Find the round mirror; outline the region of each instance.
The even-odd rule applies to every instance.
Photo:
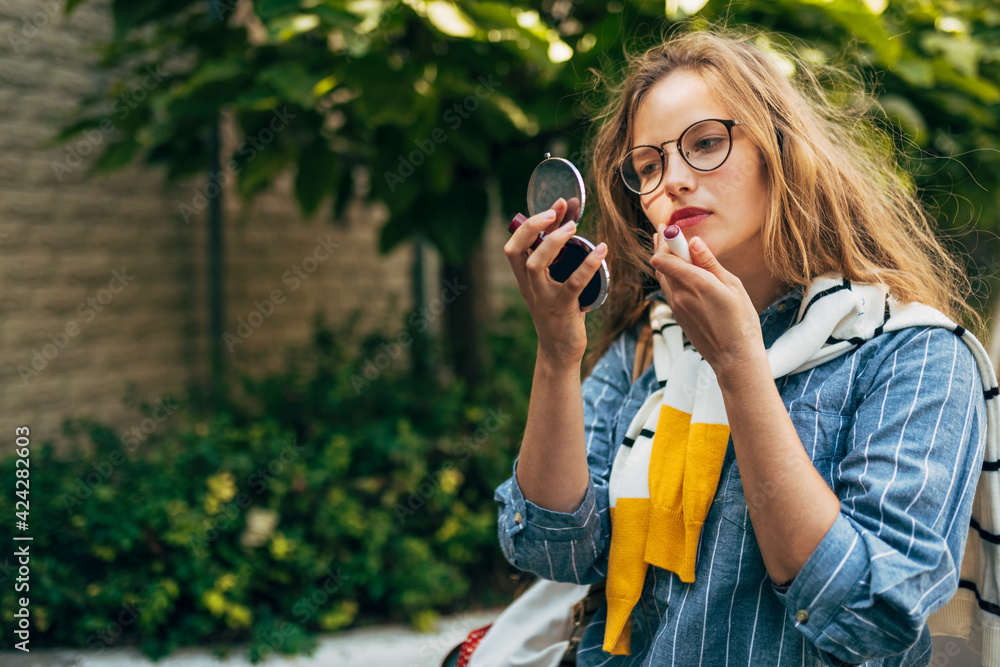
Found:
[[[586,199],[583,177],[574,164],[564,158],[554,158],[547,152],[544,159],[536,168],[529,179],[527,202],[529,214],[533,216],[548,209],[561,197],[568,203],[567,214],[562,218],[563,223],[573,220],[579,222],[584,210]],[[579,235],[574,235],[566,243],[563,249],[548,269],[552,278],[563,283],[595,248],[594,244]],[[578,298],[582,312],[589,312],[602,306],[608,296],[610,276],[606,260],[602,260],[601,265]]]
[[[585,190],[583,178],[576,166],[564,158],[552,158],[549,153],[545,153],[546,159],[537,166],[529,179],[527,204],[530,216],[549,209],[561,197],[565,199],[569,205],[564,221],[573,220],[579,222],[585,206]]]

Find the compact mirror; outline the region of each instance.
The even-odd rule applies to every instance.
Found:
[[[583,214],[586,201],[584,181],[578,169],[568,159],[554,158],[547,152],[545,158],[535,169],[528,182],[527,201],[529,214],[533,216],[548,209],[562,196],[569,204],[563,223],[573,220],[578,222]],[[563,283],[572,274],[595,248],[594,243],[576,234],[568,240],[554,262],[548,268],[553,279]],[[581,311],[587,312],[598,309],[606,300],[609,289],[610,276],[606,260],[602,260],[601,265],[579,297]],[[525,216],[518,214],[509,227],[511,234],[523,221]],[[536,247],[544,236],[543,231],[539,239],[532,247]]]
[[[529,215],[533,216],[550,208],[561,196],[570,204],[562,222],[572,220],[579,221],[583,213],[585,204],[585,188],[582,176],[574,164],[563,158],[553,158],[546,152],[545,158],[536,168],[529,179],[527,200]]]

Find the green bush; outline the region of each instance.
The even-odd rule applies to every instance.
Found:
[[[402,355],[390,362],[378,357],[397,337],[355,333],[357,316],[332,331],[317,314],[310,346],[289,352],[284,371],[261,378],[242,377],[238,394],[221,409],[206,411],[204,397],[194,388],[164,420],[164,410],[131,399],[156,428],[121,432],[91,419],[67,418],[62,427],[72,446],[56,457],[51,441],[30,448],[30,584],[31,646],[71,646],[95,649],[135,643],[153,659],[184,645],[211,645],[223,652],[234,643],[247,642],[250,659],[255,662],[275,652],[308,652],[317,633],[381,622],[405,620],[426,628],[438,613],[507,603],[511,594],[510,568],[497,547],[494,487],[507,477],[522,435],[537,339],[522,305],[509,310],[489,334],[489,346],[498,362],[480,388],[412,375]],[[13,621],[17,596],[3,595],[0,610],[7,626]],[[0,575],[11,589],[17,567],[9,557]],[[2,516],[13,517],[15,496],[0,495]],[[14,479],[14,456],[0,462],[4,480]],[[11,649],[18,638],[6,631],[2,647]],[[441,355],[440,344],[431,344],[432,359]]]

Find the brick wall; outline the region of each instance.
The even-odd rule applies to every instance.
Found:
[[[203,180],[165,187],[162,170],[136,166],[108,177],[84,178],[102,139],[80,140],[56,148],[40,148],[86,94],[102,93],[109,76],[99,71],[89,46],[110,36],[111,24],[107,0],[89,0],[67,17],[62,14],[63,3],[8,0],[0,5],[0,237],[0,434],[12,434],[14,426],[29,425],[36,439],[63,440],[58,431],[64,416],[94,416],[125,432],[144,417],[122,403],[127,383],[135,382],[139,396],[153,403],[167,394],[180,399],[189,383],[207,380],[206,221],[200,213],[186,223],[179,204],[190,205]],[[407,245],[382,258],[377,252],[377,233],[387,214],[384,207],[351,202],[343,226],[331,226],[329,200],[311,222],[302,220],[291,196],[292,173],[285,173],[271,190],[244,208],[232,188],[224,189],[227,314],[225,331],[237,335],[238,318],[245,318],[276,289],[286,298],[227,358],[234,368],[256,372],[279,366],[287,346],[307,342],[316,308],[334,322],[354,308],[364,309],[363,328],[379,325],[399,328],[398,311],[411,306],[412,247]],[[499,217],[490,227],[485,255],[491,284],[513,290],[514,282],[502,250],[506,225]],[[438,259],[429,249],[425,261],[425,290],[431,299],[437,291]],[[323,261],[306,260],[303,271],[313,268],[306,281],[289,273],[322,244],[336,249]],[[223,140],[232,146],[236,135],[226,125]],[[78,164],[69,154],[73,148],[83,156]]]

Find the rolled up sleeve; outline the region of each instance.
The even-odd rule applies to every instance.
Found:
[[[590,474],[586,493],[580,506],[569,514],[543,508],[525,499],[517,482],[516,474],[519,457],[513,463],[511,476],[496,488],[494,499],[498,504],[498,536],[502,552],[513,566],[553,581],[582,584],[595,583],[605,579],[607,570],[607,547],[610,541],[610,519],[608,511],[608,483],[611,462],[613,425],[630,385],[630,379],[623,363],[625,339],[622,335],[597,363],[591,373],[582,383],[584,428]]]
[[[815,646],[825,665],[841,666],[903,653],[918,640],[929,615],[946,604],[956,591],[985,444],[986,406],[980,377],[973,354],[962,340],[948,329],[934,327],[899,335],[907,337],[879,365],[856,409],[846,454],[837,468],[834,491],[840,499],[841,511],[816,549],[785,592],[773,586],[775,594],[795,620],[795,626]]]

